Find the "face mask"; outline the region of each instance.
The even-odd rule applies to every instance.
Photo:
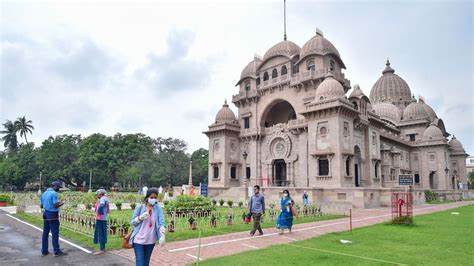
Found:
[[[151,205],[155,205],[156,203],[156,199],[149,198],[148,201],[149,204]]]
[[[286,194],[283,194],[284,197],[288,197],[288,194],[284,193]]]

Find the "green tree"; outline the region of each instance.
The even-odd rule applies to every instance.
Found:
[[[78,146],[81,141],[81,135],[60,135],[55,137],[50,137],[42,143],[42,145],[37,154],[37,163],[43,174],[45,182],[48,183],[54,180],[60,180],[75,187],[79,185],[84,181],[88,179],[88,173],[81,172],[79,167],[77,158],[78,156]]]
[[[33,143],[26,145],[21,145],[16,153],[4,158],[0,160],[0,175],[1,185],[4,187],[9,186],[13,186],[19,189],[23,189],[28,181],[30,183],[34,183],[39,175],[39,171],[38,167],[36,163],[36,158],[37,150],[34,149]]]
[[[183,140],[171,138],[163,138],[159,137],[156,142],[157,158],[157,170],[154,172],[153,181],[160,185],[180,185],[188,183],[188,168],[189,160],[185,152],[188,145]]]
[[[93,187],[98,187],[103,186],[108,187],[112,185],[110,165],[109,161],[113,159],[113,147],[112,138],[101,134],[96,133],[85,138],[78,144],[78,163],[80,168],[83,173],[88,173],[92,172],[92,177]]]
[[[193,162],[193,169],[192,173],[193,177],[193,184],[197,186],[200,183],[207,183],[208,179],[208,156],[209,158],[208,150],[201,148],[193,152],[191,158]]]
[[[4,128],[6,128],[2,131],[0,133],[4,135],[2,138],[4,145],[8,152],[13,152],[17,151],[18,147],[18,142],[16,132],[17,134],[17,129],[15,125],[12,121],[8,120],[3,124]]]
[[[16,129],[20,134],[20,136],[24,136],[26,144],[27,143],[28,143],[26,135],[29,133],[30,134],[32,134],[32,130],[34,130],[34,128],[32,124],[32,120],[26,120],[25,116],[17,118],[17,119],[14,124]]]

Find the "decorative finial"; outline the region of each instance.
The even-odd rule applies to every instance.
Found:
[[[392,74],[396,71],[390,67],[390,63],[388,58],[387,57],[386,66],[386,67],[382,73],[383,74],[392,73]]]
[[[228,107],[227,100],[225,98],[225,101],[223,107]]]
[[[425,103],[425,100],[423,96],[419,95],[419,102],[421,103]]]

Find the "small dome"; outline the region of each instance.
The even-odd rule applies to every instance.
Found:
[[[232,122],[236,121],[236,117],[232,110],[229,107],[227,103],[227,101],[226,100],[223,106],[219,111],[216,116],[216,123],[219,122]]]
[[[410,88],[406,82],[402,78],[395,74],[394,75],[395,70],[390,67],[390,63],[387,59],[386,68],[382,73],[383,75],[376,81],[371,90],[369,99],[374,103],[381,102],[396,102],[401,101],[410,102],[412,101]]]
[[[349,97],[350,98],[359,98],[365,96],[361,89],[360,88],[358,84],[356,84],[355,83],[354,88]]]
[[[399,122],[400,120],[400,112],[398,108],[394,105],[390,103],[377,103],[373,105],[373,109],[376,114],[383,118],[392,122]]]
[[[265,54],[263,58],[263,62],[273,57],[278,56],[284,56],[289,58],[300,53],[300,47],[296,44],[290,41],[286,40],[285,40],[278,43],[269,49]]]
[[[340,61],[342,69],[346,67],[345,66],[341,59],[338,51],[332,43],[325,38],[323,36],[321,32],[317,31],[315,36],[305,43],[302,48],[300,54],[300,60],[310,55],[316,54],[317,55],[323,55],[321,56],[332,54]]]
[[[424,131],[422,139],[423,141],[438,140],[444,140],[444,137],[442,132],[438,127],[436,124],[433,123]]]
[[[241,80],[248,77],[255,77],[256,75],[257,69],[259,65],[261,62],[261,60],[257,58],[256,58],[252,61],[242,70],[240,78]]]
[[[325,77],[324,81],[317,87],[315,96],[316,100],[323,100],[337,98],[343,97],[345,95],[343,86],[341,85],[339,81],[335,80],[332,73],[328,72]]]
[[[452,151],[457,151],[464,152],[464,149],[460,141],[456,139],[457,138],[453,135],[452,139],[449,142],[450,147],[454,150]]]
[[[404,109],[403,114],[403,120],[407,120],[426,119],[430,121],[430,122],[437,118],[436,114],[433,109],[422,101],[417,102],[413,102],[411,103]]]

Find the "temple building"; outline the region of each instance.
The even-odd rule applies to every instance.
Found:
[[[232,98],[232,103],[239,109],[236,116],[225,101],[206,133],[209,139],[209,187],[210,195],[228,198],[242,198],[249,195],[248,188],[256,184],[260,185],[267,197],[277,195],[285,187],[297,195],[307,189],[314,201],[331,201],[348,202],[357,207],[388,206],[391,192],[403,189],[397,182],[400,174],[413,174],[414,180],[415,202],[424,202],[423,190],[430,189],[455,197],[461,193],[457,186],[458,182],[466,183],[466,153],[460,141],[446,130],[443,121],[421,96],[417,100],[406,81],[398,76],[388,60],[380,76],[375,82],[368,98],[357,84],[352,85],[343,72],[346,67],[339,52],[320,30],[316,30],[316,34],[301,47],[286,39],[274,45],[261,57],[257,56],[243,69],[237,83],[238,91]]]

